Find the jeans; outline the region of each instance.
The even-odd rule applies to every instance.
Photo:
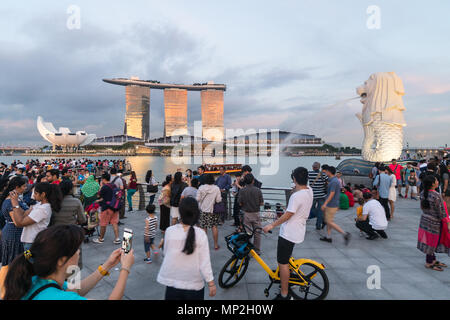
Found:
[[[152,194],[154,195],[151,195],[149,200],[149,204],[153,204],[156,194]]]
[[[325,201],[325,198],[321,198],[319,199],[314,199],[308,219],[317,218],[316,223],[316,228],[321,229],[324,219],[323,213],[321,209],[321,208]]]
[[[128,205],[130,209],[133,207],[132,204],[132,198],[136,191],[136,189],[127,189],[127,197]]]

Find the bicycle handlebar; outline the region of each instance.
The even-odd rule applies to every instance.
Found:
[[[252,228],[244,224],[242,224],[244,227],[244,231],[248,234],[247,229],[251,231],[252,232],[251,235],[252,237],[257,231],[261,234],[266,234],[261,230],[264,230],[260,227],[258,227]],[[271,229],[269,232],[270,233],[272,233]],[[259,230],[261,231],[258,231]]]

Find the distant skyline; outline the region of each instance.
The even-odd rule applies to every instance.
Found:
[[[364,131],[355,115],[362,108],[354,89],[376,72],[395,71],[403,81],[405,89],[404,103],[407,126],[404,130],[405,141],[411,146],[441,146],[449,143],[450,103],[450,44],[447,40],[450,33],[450,1],[416,2],[380,0],[370,1],[331,0],[311,1],[285,0],[281,2],[248,0],[223,2],[200,0],[186,2],[181,0],[161,1],[49,1],[30,2],[5,0],[0,3],[0,114],[0,144],[45,145],[36,128],[36,118],[40,115],[58,127],[63,126],[104,136],[123,133],[125,114],[125,88],[104,83],[101,79],[137,76],[141,79],[154,79],[162,82],[191,84],[211,81],[228,85],[224,97],[224,128],[264,128],[316,135],[329,142],[339,142],[346,146],[361,146]],[[153,90],[150,96],[150,138],[162,137],[164,128],[164,103],[162,90]],[[201,119],[200,95],[188,92],[188,124]],[[369,29],[367,8],[374,4],[380,9],[380,29]],[[80,29],[68,29],[67,22],[73,15],[66,11],[72,4],[80,8]]]

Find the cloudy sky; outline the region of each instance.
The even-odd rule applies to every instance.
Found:
[[[190,83],[212,81],[228,85],[224,100],[226,128],[267,128],[314,134],[327,141],[360,147],[362,139],[362,129],[354,114],[362,108],[354,90],[374,72],[394,71],[403,79],[405,90],[406,121],[405,140],[412,146],[437,146],[449,143],[450,105],[450,21],[448,17],[450,2],[446,0],[426,2],[422,1],[343,0],[223,1],[190,0],[150,1],[82,1],[78,0],[36,1],[2,0],[0,4],[0,138],[0,144],[45,145],[36,128],[38,114],[58,127],[63,126],[103,136],[122,133],[125,109],[125,88],[101,82],[103,78],[135,76],[172,83]],[[163,129],[163,91],[151,90],[150,123],[152,137],[161,136]],[[189,92],[188,97],[189,124],[201,119],[199,92]],[[380,9],[380,29],[368,29],[367,22],[372,15],[366,11],[373,4]],[[80,29],[71,29],[66,26],[73,16],[68,10],[72,4],[80,8]]]

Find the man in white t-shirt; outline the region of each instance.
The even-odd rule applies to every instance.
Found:
[[[290,271],[289,270],[289,259],[291,258],[293,249],[295,245],[304,241],[306,230],[306,224],[313,202],[313,192],[311,188],[307,186],[308,180],[308,170],[302,167],[298,167],[293,172],[291,176],[295,184],[294,192],[291,196],[285,213],[278,219],[263,228],[263,232],[267,233],[275,227],[281,225],[278,241],[277,252],[277,261],[279,265],[281,285],[281,292],[276,296],[275,300],[287,300],[291,299],[288,291]]]
[[[111,178],[110,182],[116,185],[117,188],[123,190],[124,188],[123,182],[121,178],[117,174],[117,169],[115,168],[113,168],[110,170]]]
[[[365,202],[363,206],[363,211],[362,216],[356,219],[356,227],[357,227],[368,235],[367,239],[372,240],[376,239],[380,236],[385,239],[387,238],[385,231],[383,231],[387,229],[388,223],[383,206],[377,200],[373,199],[371,193],[364,193],[363,197]]]

